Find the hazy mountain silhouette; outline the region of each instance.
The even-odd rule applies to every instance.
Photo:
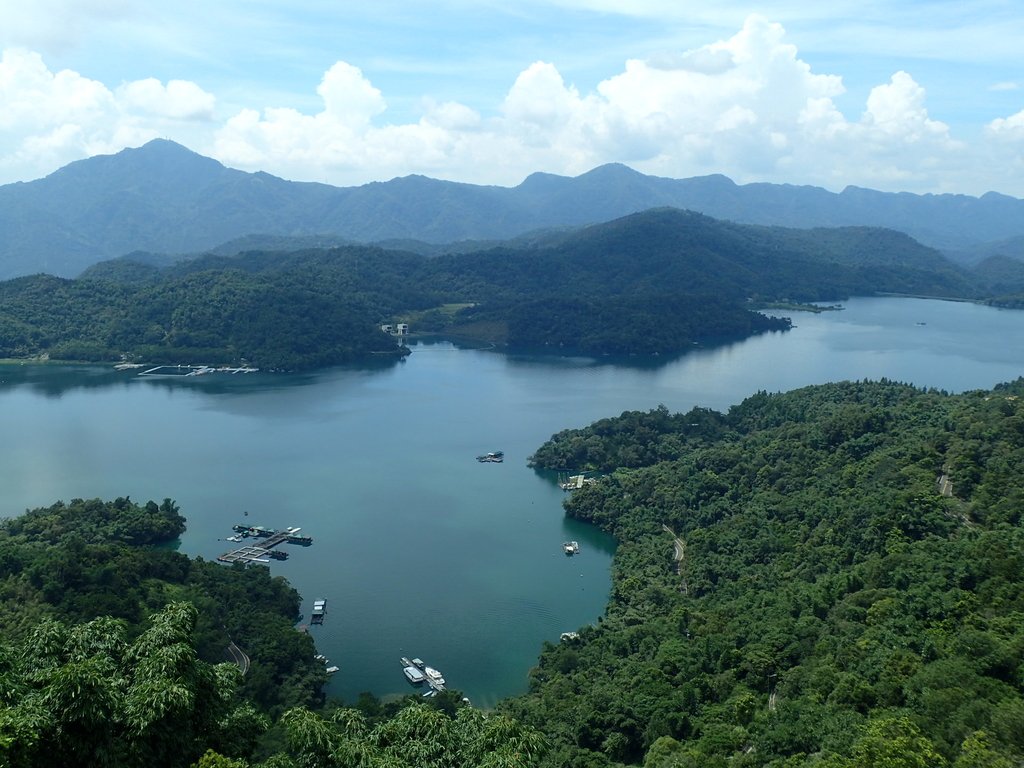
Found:
[[[197,253],[254,233],[276,239],[292,237],[324,239],[331,242],[420,241],[433,245],[464,240],[492,241],[513,238],[536,230],[583,226],[655,207],[672,206],[738,222],[793,227],[881,226],[903,231],[925,244],[969,258],[987,241],[1003,241],[1024,235],[1024,201],[992,193],[981,196],[892,194],[850,187],[838,194],[814,187],[767,184],[737,185],[723,175],[678,180],[647,176],[617,164],[602,166],[575,178],[537,173],[512,188],[454,183],[416,175],[349,188],[284,180],[262,172],[248,173],[232,169],[167,140],[155,140],[139,148],[75,162],[42,179],[0,186],[0,278],[43,272],[69,277],[100,261],[133,251],[160,253]]]

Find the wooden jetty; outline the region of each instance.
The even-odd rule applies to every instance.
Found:
[[[219,556],[218,561],[226,563],[242,562],[247,563],[269,563],[271,559],[287,559],[287,554],[273,549],[283,543],[290,543],[308,546],[313,542],[311,537],[299,535],[300,528],[288,528],[282,531],[277,531],[259,526],[250,526],[235,525],[234,530],[244,539],[252,538],[259,539],[258,543],[245,544]]]

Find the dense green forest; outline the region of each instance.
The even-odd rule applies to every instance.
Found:
[[[270,576],[268,569],[230,567],[187,557],[168,547],[184,530],[184,519],[171,499],[142,505],[122,498],[107,502],[77,499],[34,510],[7,520],[0,527],[0,625],[7,640],[28,638],[39,623],[58,620],[76,625],[103,615],[123,622],[129,637],[137,636],[152,613],[174,601],[188,601],[200,609],[193,629],[198,656],[211,663],[225,660],[227,647],[233,640],[249,654],[254,666],[242,685],[242,693],[271,714],[297,704],[318,704],[320,686],[326,679],[321,665],[313,661],[312,639],[293,630],[301,602],[298,593],[281,578]]]
[[[361,246],[205,255],[164,266],[155,258],[121,259],[96,265],[74,281],[41,275],[0,282],[0,357],[47,357],[68,360],[126,360],[163,363],[248,364],[267,369],[310,369],[403,350],[378,328],[382,322],[411,321],[415,330],[474,338],[517,350],[616,355],[680,353],[699,343],[789,328],[789,320],[752,312],[756,302],[837,300],[848,296],[888,292],[954,297],[980,297],[985,287],[933,251],[898,233],[874,229],[794,230],[736,225],[680,210],[662,209],[583,229],[476,251],[433,256]]]
[[[555,435],[531,459],[539,467],[603,470],[603,479],[572,494],[567,513],[613,532],[621,543],[614,562],[612,598],[604,618],[574,641],[545,646],[528,695],[504,704],[502,710],[545,729],[553,743],[548,765],[595,766],[642,763],[648,768],[704,766],[850,767],[905,766],[1015,766],[1024,758],[1024,485],[1024,380],[994,390],[954,396],[887,382],[831,384],[777,395],[757,394],[723,415],[709,410],[633,412]]]
[[[392,307],[356,291],[342,291],[320,280],[321,275],[297,269],[262,275],[235,269],[220,269],[129,283],[88,279],[68,280],[44,276],[26,277],[0,284],[0,357],[22,357],[44,354],[55,359],[100,361],[125,359],[151,362],[220,364],[245,362],[262,368],[285,369],[320,367],[359,358],[374,352],[398,352],[397,344],[379,330],[377,313]]]

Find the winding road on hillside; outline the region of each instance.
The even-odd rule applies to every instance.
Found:
[[[247,673],[250,667],[250,659],[232,640],[227,648],[228,652],[231,656],[233,661],[239,668],[243,676]]]
[[[686,574],[686,566],[685,562],[686,556],[686,545],[684,540],[676,535],[674,531],[663,523],[663,530],[667,532],[673,537],[674,549],[674,559],[676,566],[676,571],[682,578],[682,583],[679,590],[684,594],[688,596],[688,584]]]

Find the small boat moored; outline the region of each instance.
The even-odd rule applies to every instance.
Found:
[[[434,668],[426,665],[422,659],[416,658],[410,659],[402,657],[403,672],[410,683],[417,686],[425,681],[434,692],[445,690],[445,680],[440,672]]]
[[[435,683],[442,686],[445,684],[445,680],[439,671],[429,666],[423,666],[423,672],[431,683]]]
[[[483,463],[499,463],[503,462],[503,457],[504,455],[502,451],[494,451],[476,457],[477,461]]]
[[[571,556],[579,553],[580,549],[579,545],[577,541],[573,540],[574,541],[568,541],[563,543],[563,550],[565,554]]]
[[[322,624],[324,620],[326,612],[326,599],[314,600],[313,608],[311,613],[310,624]]]
[[[422,671],[413,666],[408,666],[403,668],[403,671],[407,679],[411,684],[416,685],[424,683],[426,678]]]

